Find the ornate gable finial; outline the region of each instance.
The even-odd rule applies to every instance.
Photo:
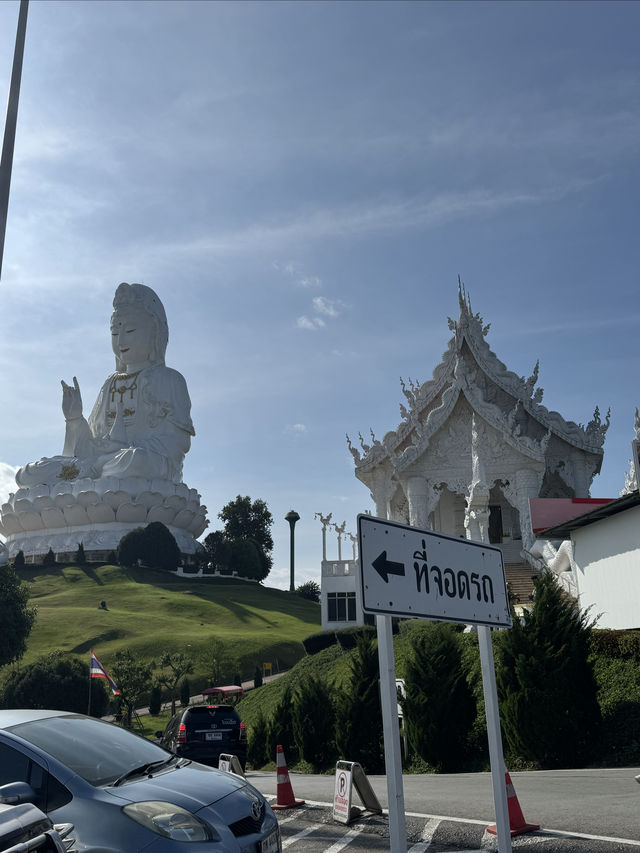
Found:
[[[599,407],[596,405],[593,418],[587,425],[585,430],[586,434],[596,445],[600,447],[604,444],[605,436],[610,424],[610,415],[611,411],[609,407],[604,423],[602,422]]]
[[[636,472],[636,466],[632,458],[629,462],[629,471],[625,475],[625,487],[620,491],[619,495],[622,496],[630,494],[638,489],[638,482]],[[640,415],[637,406],[635,410],[634,429],[634,437],[636,441],[640,441]]]
[[[353,445],[348,434],[346,434],[346,437],[348,448],[354,459],[355,464],[358,465],[361,461],[361,455],[357,448],[353,446]]]

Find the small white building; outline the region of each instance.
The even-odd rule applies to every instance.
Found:
[[[339,525],[331,524],[332,512],[326,516],[316,513],[322,525],[321,599],[321,622],[323,631],[353,626],[362,626],[364,622],[360,587],[358,582],[359,570],[355,536],[346,532],[346,521]],[[327,530],[334,530],[337,534],[337,559],[327,559]],[[352,549],[351,559],[343,559],[342,546],[344,537],[351,539]]]
[[[557,574],[564,588],[578,600],[581,610],[589,608],[598,628],[623,629],[640,628],[640,496],[637,490],[595,508],[589,512],[537,533],[538,541],[533,551]]]

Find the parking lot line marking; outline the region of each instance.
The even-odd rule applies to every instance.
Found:
[[[413,845],[408,851],[408,853],[425,853],[428,849],[431,843],[434,834],[441,822],[439,818],[430,818],[424,826],[421,836],[421,841]]]
[[[324,828],[324,824],[313,824],[303,829],[298,833],[282,841],[282,848],[284,849],[290,846],[297,841],[303,838],[313,832]]]
[[[361,823],[360,825],[356,825],[351,829],[338,841],[324,851],[324,853],[338,853],[351,842],[355,838],[362,833],[364,827]]]

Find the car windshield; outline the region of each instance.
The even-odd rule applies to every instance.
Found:
[[[134,768],[151,763],[170,760],[171,755],[158,746],[120,727],[97,719],[73,715],[63,715],[19,724],[6,729],[43,750],[94,786],[106,785],[111,783]]]

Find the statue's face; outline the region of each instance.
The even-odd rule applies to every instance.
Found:
[[[146,311],[132,307],[125,307],[115,311],[111,319],[112,346],[114,353],[127,367],[139,367],[149,362],[151,357],[155,332],[152,318]]]

